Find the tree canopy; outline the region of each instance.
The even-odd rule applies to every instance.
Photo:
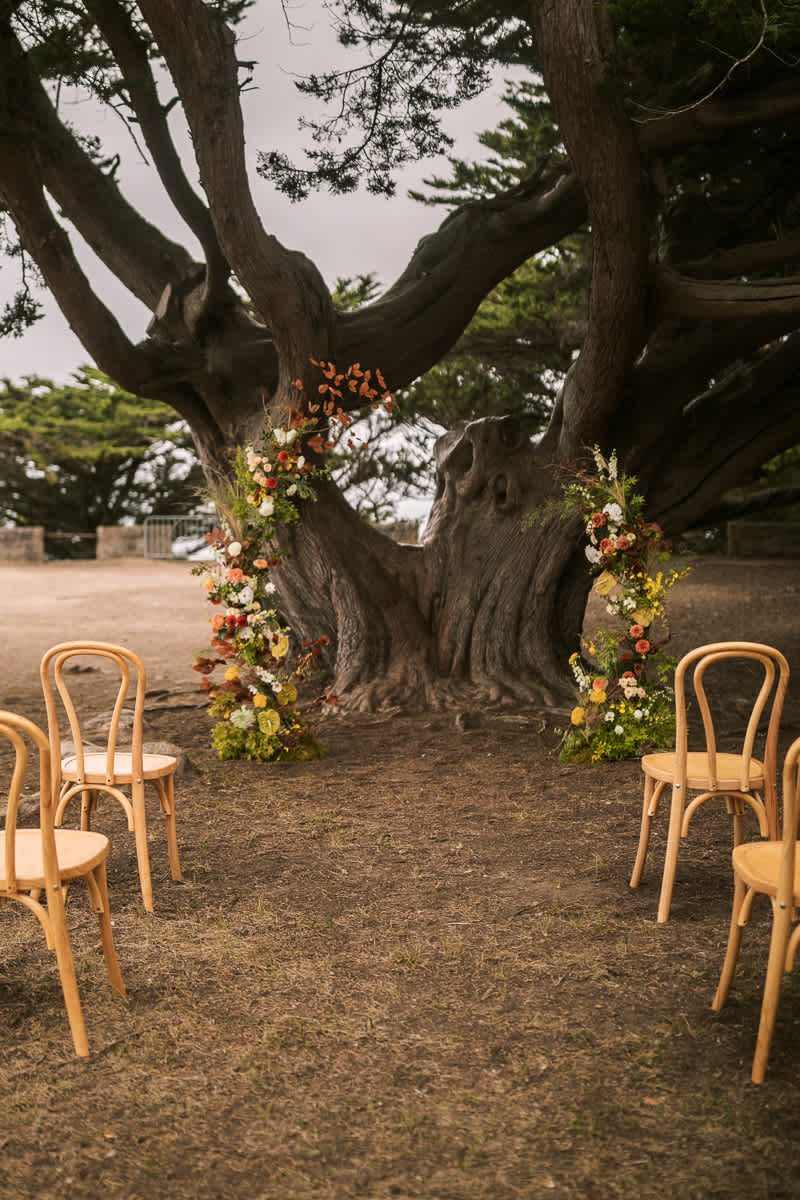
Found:
[[[99,525],[115,525],[127,520],[140,521],[147,515],[188,511],[197,505],[202,479],[186,425],[164,404],[143,399],[120,390],[99,371],[83,367],[66,386],[33,376],[18,385],[5,380],[0,391],[0,522],[21,525],[44,525],[46,532],[79,533],[93,532]]]

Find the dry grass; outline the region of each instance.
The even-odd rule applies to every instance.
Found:
[[[797,1197],[800,974],[786,982],[766,1085],[748,1083],[760,1000],[767,915],[761,907],[748,931],[732,999],[719,1017],[709,1009],[724,949],[729,906],[728,827],[722,812],[703,811],[680,861],[672,919],[664,928],[654,924],[663,828],[655,836],[646,886],[633,893],[627,885],[638,833],[640,779],[637,763],[565,768],[553,755],[557,735],[532,715],[518,724],[485,714],[463,735],[448,717],[398,717],[391,721],[336,719],[321,731],[330,755],[319,763],[278,768],[216,761],[208,751],[205,718],[190,710],[163,710],[151,714],[152,736],[185,744],[198,771],[180,784],[179,834],[186,885],[170,881],[163,832],[152,818],[155,917],[140,908],[133,846],[119,813],[107,809],[97,825],[113,837],[109,872],[117,945],[130,1001],[120,1002],[106,985],[94,918],[77,886],[68,905],[92,1059],[74,1059],[56,971],[30,916],[5,907],[0,997],[3,1018],[0,1190],[5,1200],[33,1197],[291,1200],[410,1197],[458,1200],[529,1198]]]

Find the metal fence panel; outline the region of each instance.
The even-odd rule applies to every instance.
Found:
[[[202,552],[205,545],[204,535],[212,530],[217,523],[213,515],[193,516],[153,516],[145,518],[143,523],[144,553],[145,558],[186,558],[197,552]]]

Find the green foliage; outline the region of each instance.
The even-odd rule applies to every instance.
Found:
[[[453,141],[442,130],[440,115],[474,97],[489,84],[493,65],[531,59],[530,42],[522,4],[491,5],[480,1],[454,5],[377,4],[372,0],[340,0],[333,10],[341,46],[361,53],[360,61],[344,69],[332,69],[296,82],[299,92],[330,105],[332,115],[318,120],[302,119],[299,125],[310,134],[313,147],[307,151],[309,167],[296,166],[286,155],[273,151],[259,154],[259,171],[293,200],[304,199],[312,190],[324,187],[335,193],[352,192],[362,181],[370,193],[393,195],[397,170],[404,165],[442,152]]]
[[[0,521],[21,525],[40,524],[50,531],[88,532],[103,524],[118,524],[124,519],[138,521],[148,515],[193,509],[202,478],[188,429],[168,406],[117,389],[101,371],[85,367],[74,374],[74,382],[63,386],[32,375],[19,385],[5,380],[0,391]]]

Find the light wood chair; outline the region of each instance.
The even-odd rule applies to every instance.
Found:
[[[732,856],[735,888],[727,950],[718,987],[712,1005],[718,1012],[726,1001],[736,968],[743,926],[748,923],[756,894],[770,896],[773,920],[760,1020],[751,1075],[753,1083],[763,1083],[777,1010],[783,972],[792,970],[800,935],[800,925],[790,926],[797,921],[797,910],[800,905],[800,856],[797,851],[800,760],[800,737],[790,747],[785,759],[782,782],[783,800],[783,835],[781,840],[745,843],[735,847]]]
[[[778,650],[756,642],[720,642],[697,647],[682,658],[675,671],[676,741],[674,751],[649,753],[640,760],[645,779],[639,847],[629,886],[638,887],[645,865],[652,821],[665,788],[671,784],[671,801],[667,843],[657,919],[660,924],[668,920],[680,841],[688,832],[690,822],[697,809],[710,798],[724,797],[733,819],[733,841],[736,846],[743,840],[745,805],[755,812],[762,837],[778,837],[777,804],[775,786],[778,729],[789,676],[788,663]],[[751,660],[762,665],[765,674],[746,724],[742,748],[739,753],[718,753],[714,724],[705,689],[705,672],[710,665],[733,659]],[[693,688],[704,729],[705,750],[689,752],[685,684],[687,670],[694,664]],[[771,696],[771,708],[762,761],[753,757],[756,734]],[[689,799],[689,792],[701,793]]]
[[[11,743],[14,751],[14,764],[8,797],[4,832],[0,833],[0,901],[16,901],[34,913],[43,928],[48,948],[56,955],[67,1013],[76,1054],[85,1058],[89,1052],[65,913],[65,895],[69,880],[85,878],[92,907],[98,916],[104,957],[112,989],[124,998],[125,990],[116,954],[110,918],[105,863],[109,847],[108,838],[98,833],[54,829],[54,801],[50,749],[45,732],[25,717],[6,711],[0,711],[0,734]],[[19,801],[29,757],[29,746],[39,751],[40,828],[17,829]],[[43,891],[46,906],[38,899]]]
[[[100,792],[114,797],[125,811],[129,830],[134,833],[141,890],[145,911],[153,912],[153,898],[148,845],[145,799],[145,787],[149,782],[157,792],[166,825],[168,852],[172,879],[182,881],[176,830],[174,779],[177,762],[174,756],[143,753],[143,724],[146,687],[146,672],[141,659],[127,648],[94,640],[57,644],[46,652],[41,663],[41,678],[46,706],[51,754],[54,764],[60,764],[54,786],[57,792],[56,825],[61,825],[67,805],[76,796],[81,796],[81,830],[88,830]],[[83,731],[65,674],[65,665],[80,657],[93,657],[109,661],[119,671],[120,683],[108,729],[105,748],[99,751],[85,749]],[[134,693],[130,748],[119,749],[121,722],[133,679]],[[74,753],[62,757],[56,690],[60,697],[74,744]],[[130,797],[121,789],[130,787]]]

